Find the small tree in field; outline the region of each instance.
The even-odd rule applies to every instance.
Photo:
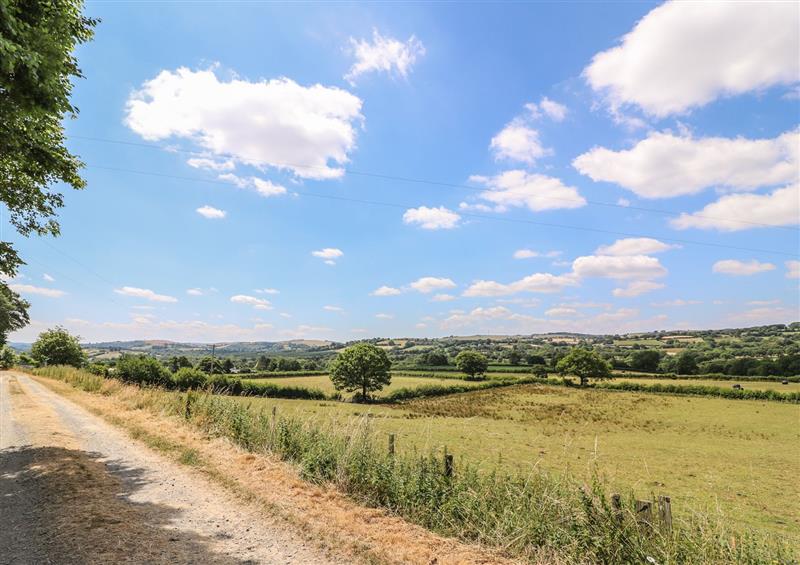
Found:
[[[14,351],[8,346],[3,346],[0,349],[0,369],[9,369],[17,362],[17,357]]]
[[[31,349],[31,356],[38,365],[71,365],[79,368],[85,361],[85,357],[80,345],[78,336],[72,336],[65,328],[59,326],[41,333]]]
[[[336,389],[351,392],[360,390],[362,401],[366,401],[370,392],[382,389],[386,385],[390,384],[391,378],[389,371],[391,362],[384,350],[372,344],[366,343],[359,343],[345,349],[330,364],[330,377]]]
[[[484,355],[476,351],[470,350],[465,350],[458,353],[455,359],[456,366],[459,370],[467,375],[469,380],[479,379],[486,371],[488,367],[488,360]]]
[[[606,379],[611,378],[611,368],[610,364],[594,351],[582,348],[574,348],[564,357],[557,364],[556,368],[562,375],[574,375],[580,379],[580,385],[584,386],[590,378],[599,379]]]

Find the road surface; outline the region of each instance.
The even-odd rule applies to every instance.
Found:
[[[24,375],[5,372],[0,374],[0,564],[118,563],[277,564],[326,564],[338,561],[271,520],[257,508],[241,502],[191,468],[174,463],[132,439],[104,421]]]

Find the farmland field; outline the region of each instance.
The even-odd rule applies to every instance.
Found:
[[[664,379],[617,377],[611,382],[630,382],[647,385],[659,384],[668,385],[710,386],[724,388],[731,388],[735,384],[740,384],[744,389],[761,390],[774,390],[780,392],[800,392],[800,383],[794,382],[790,382],[785,385],[778,381],[760,381],[753,378],[744,378],[740,380],[685,379]]]
[[[800,437],[798,427],[800,407],[784,403],[584,390],[542,385],[523,385],[414,401],[395,406],[367,405],[334,402],[241,398],[255,410],[278,405],[280,412],[318,421],[335,420],[341,429],[365,415],[379,431],[397,434],[398,449],[426,451],[447,447],[463,463],[468,460],[488,469],[497,466],[524,474],[535,468],[572,475],[587,481],[595,472],[618,490],[633,489],[639,496],[670,494],[676,516],[691,509],[722,513],[728,521],[747,527],[800,536],[800,496],[792,486],[800,474]]]
[[[281,386],[297,386],[320,390],[327,394],[336,393],[329,376],[325,375],[310,376],[265,378],[251,379],[255,383],[269,383]],[[428,385],[442,385],[449,386],[458,385],[473,386],[481,383],[454,378],[436,378],[405,376],[396,376],[392,378],[391,384],[383,389],[382,393],[385,394],[401,388],[415,388]]]

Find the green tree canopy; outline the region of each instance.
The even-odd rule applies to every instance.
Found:
[[[455,359],[455,364],[460,371],[466,374],[469,378],[474,379],[484,374],[488,367],[488,362],[487,357],[477,351],[471,350],[464,350],[459,352]]]
[[[330,377],[334,386],[338,390],[344,390],[349,392],[361,390],[361,400],[366,401],[369,397],[369,393],[381,389],[390,383],[391,379],[390,372],[391,362],[384,350],[372,344],[363,342],[344,349],[330,364]]]
[[[7,340],[8,333],[15,331],[24,327],[29,323],[28,308],[30,304],[12,290],[4,283],[0,282],[0,345],[5,344]]]
[[[660,352],[656,350],[640,350],[634,352],[631,357],[631,367],[638,370],[645,371],[657,371],[661,358]]]
[[[33,0],[0,0],[0,200],[10,212],[10,221],[21,234],[58,235],[60,227],[54,218],[57,209],[63,205],[63,196],[52,186],[59,182],[80,190],[85,184],[79,173],[82,163],[64,147],[63,117],[74,117],[78,111],[71,103],[72,79],[83,77],[73,53],[75,47],[91,39],[97,20],[82,16],[83,3],[79,0],[61,0],[56,2]],[[15,250],[8,242],[0,245],[0,272],[13,277],[22,261]]]
[[[584,386],[590,378],[599,379],[606,379],[611,378],[611,365],[596,352],[592,350],[583,348],[573,348],[569,353],[558,361],[556,368],[560,373],[567,375],[573,375],[579,378],[581,386]]]
[[[38,365],[69,365],[80,367],[85,361],[85,356],[81,348],[78,336],[72,336],[65,328],[58,326],[40,334],[32,346],[31,356]]]
[[[13,349],[6,345],[0,347],[0,369],[8,369],[12,367],[17,361],[17,357]]]

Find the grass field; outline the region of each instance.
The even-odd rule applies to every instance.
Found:
[[[353,417],[366,416],[379,431],[397,434],[398,449],[423,451],[443,449],[488,468],[498,465],[524,474],[537,467],[588,479],[596,472],[619,490],[630,488],[643,497],[653,494],[670,494],[676,516],[691,509],[723,513],[727,520],[748,527],[785,533],[800,540],[800,495],[795,487],[800,471],[800,406],[779,403],[586,390],[540,385],[521,386],[418,400],[394,406],[367,406],[348,403],[241,398],[255,410],[277,405],[281,411],[320,421],[333,418],[340,426],[352,425]],[[414,379],[424,385],[434,379]]]
[[[390,385],[382,390],[377,396],[388,393],[401,388],[414,388],[422,386],[435,384],[448,386],[457,385],[475,386],[480,382],[449,378],[434,378],[407,376],[394,376]],[[251,379],[256,383],[270,383],[282,386],[298,386],[320,390],[328,394],[336,392],[329,377],[325,375],[286,377]]]
[[[611,382],[633,382],[646,385],[659,384],[670,384],[674,385],[681,384],[696,386],[713,386],[723,388],[731,388],[735,384],[740,384],[744,389],[761,390],[773,390],[781,392],[800,392],[800,383],[791,382],[785,385],[775,381],[763,381],[751,380],[747,378],[739,380],[721,380],[699,379],[646,379],[622,377],[617,377]]]

